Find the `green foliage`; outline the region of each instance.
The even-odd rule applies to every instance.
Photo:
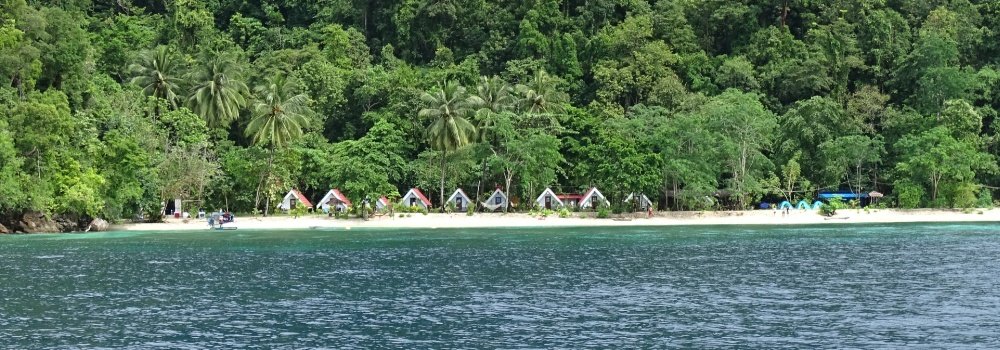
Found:
[[[843,209],[847,207],[841,198],[837,197],[829,199],[828,203],[824,203],[820,208],[819,214],[827,217],[831,217],[837,214],[837,210]]]
[[[569,218],[571,214],[569,210],[567,208],[563,207],[558,210],[558,216],[561,218]]]
[[[808,198],[815,190],[883,191],[901,207],[965,207],[989,205],[999,180],[998,153],[1000,5],[993,1],[792,1],[782,4],[764,1],[595,1],[574,3],[551,1],[262,2],[173,0],[164,3],[0,0],[0,217],[14,217],[27,211],[118,218],[159,215],[163,200],[177,197],[248,213],[294,187],[313,199],[334,186],[351,198],[394,193],[411,186],[439,187],[442,203],[447,188],[505,189],[514,198],[533,198],[544,188],[600,187],[605,193],[657,193],[673,210],[747,209],[767,194]]]
[[[610,209],[605,206],[602,206],[597,209],[596,217],[600,219],[610,218]]]
[[[289,215],[294,216],[292,217],[297,218],[305,215],[306,214],[308,209],[304,206],[296,206],[289,211]]]
[[[919,207],[924,199],[925,192],[923,187],[910,181],[902,181],[894,184],[894,191],[896,194],[898,201],[898,205],[902,208],[910,209]]]

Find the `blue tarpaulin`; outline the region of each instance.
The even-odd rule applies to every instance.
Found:
[[[783,201],[780,206],[779,208],[783,210],[784,209],[789,208],[793,208],[792,204],[788,201]]]
[[[828,192],[824,193],[821,193],[817,196],[821,199],[827,199],[827,200],[840,197],[838,198],[845,200],[859,199],[868,198],[868,194],[864,193],[860,194],[856,194],[851,192]]]

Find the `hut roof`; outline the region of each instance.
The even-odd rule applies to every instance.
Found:
[[[312,203],[300,192],[296,189],[292,188],[288,194],[286,194],[286,198],[290,195],[292,195],[299,201],[303,204],[310,208],[313,207]]]
[[[431,206],[431,203],[427,197],[422,193],[420,189],[416,188],[411,188],[403,198],[405,198],[411,194],[412,194],[418,198],[427,206]]]

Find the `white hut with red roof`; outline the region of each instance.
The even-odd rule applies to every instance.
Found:
[[[293,209],[299,206],[304,206],[307,208],[312,209],[313,205],[303,194],[296,189],[292,188],[283,198],[282,201],[278,204],[277,208],[286,211]]]
[[[384,196],[380,196],[375,202],[375,206],[377,211],[382,211],[386,210],[389,206],[391,202]]]
[[[415,206],[419,208],[429,209],[431,207],[431,203],[423,193],[417,188],[412,188],[402,197],[401,201],[402,205],[406,206],[411,207]]]
[[[350,200],[337,189],[335,188],[328,191],[326,195],[318,202],[318,205],[326,211],[328,211],[327,207],[331,207],[339,212],[343,212],[347,211],[352,204]]]

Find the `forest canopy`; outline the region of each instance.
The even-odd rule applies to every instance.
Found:
[[[611,199],[644,192],[665,210],[748,209],[760,201],[813,200],[819,192],[886,193],[883,203],[908,208],[990,206],[1000,181],[996,119],[1000,101],[1000,0],[735,0],[494,0],[212,0],[0,0],[0,217],[30,212],[121,219],[158,216],[166,200],[177,198],[199,201],[201,206],[242,212],[265,211],[293,187],[315,201],[333,187],[354,198],[400,195],[412,187],[424,188],[436,206],[458,186],[474,198],[502,187],[524,208],[546,187],[573,193],[596,185]]]

